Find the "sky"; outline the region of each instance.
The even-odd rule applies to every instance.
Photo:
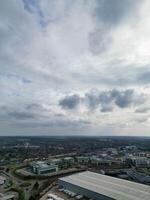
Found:
[[[65,135],[106,136],[110,135],[123,136],[150,136],[150,11],[150,0],[53,0],[1,0],[0,3],[0,136],[5,135],[19,135],[23,136],[34,135]]]

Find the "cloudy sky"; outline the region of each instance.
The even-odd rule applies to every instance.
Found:
[[[0,3],[0,135],[113,135],[125,135],[150,136],[150,11],[150,0],[144,0],[41,0],[1,0]]]

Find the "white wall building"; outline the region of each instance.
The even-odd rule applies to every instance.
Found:
[[[0,176],[0,185],[4,185],[7,179],[3,176]]]

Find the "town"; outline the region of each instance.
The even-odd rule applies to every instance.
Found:
[[[67,194],[73,198],[74,198],[75,194],[64,191],[58,187],[58,180],[62,177],[66,177],[66,176],[87,171],[118,178],[146,185],[150,185],[150,138],[128,137],[12,137],[1,137],[0,142],[0,199],[29,200],[39,199],[44,200],[48,199],[48,194],[50,199],[56,199],[52,197],[54,195],[61,199],[67,199]],[[76,199],[84,199],[83,195],[76,195]],[[51,194],[50,191],[54,191]]]

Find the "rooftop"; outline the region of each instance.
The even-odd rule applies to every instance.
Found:
[[[63,159],[68,160],[74,159],[71,157],[66,157]]]
[[[86,172],[82,172],[77,174],[72,175],[62,178],[58,179],[69,183],[89,190],[100,194],[114,199],[117,200],[150,200],[150,186],[149,186],[142,184],[136,183],[129,181],[104,175],[99,174],[87,171]]]
[[[5,181],[6,179],[6,177],[0,175],[0,179],[1,181]]]
[[[57,166],[50,164],[48,164],[42,161],[37,161],[39,162],[33,162],[31,165],[36,167],[40,169],[46,169],[49,168],[47,169],[54,168]]]

